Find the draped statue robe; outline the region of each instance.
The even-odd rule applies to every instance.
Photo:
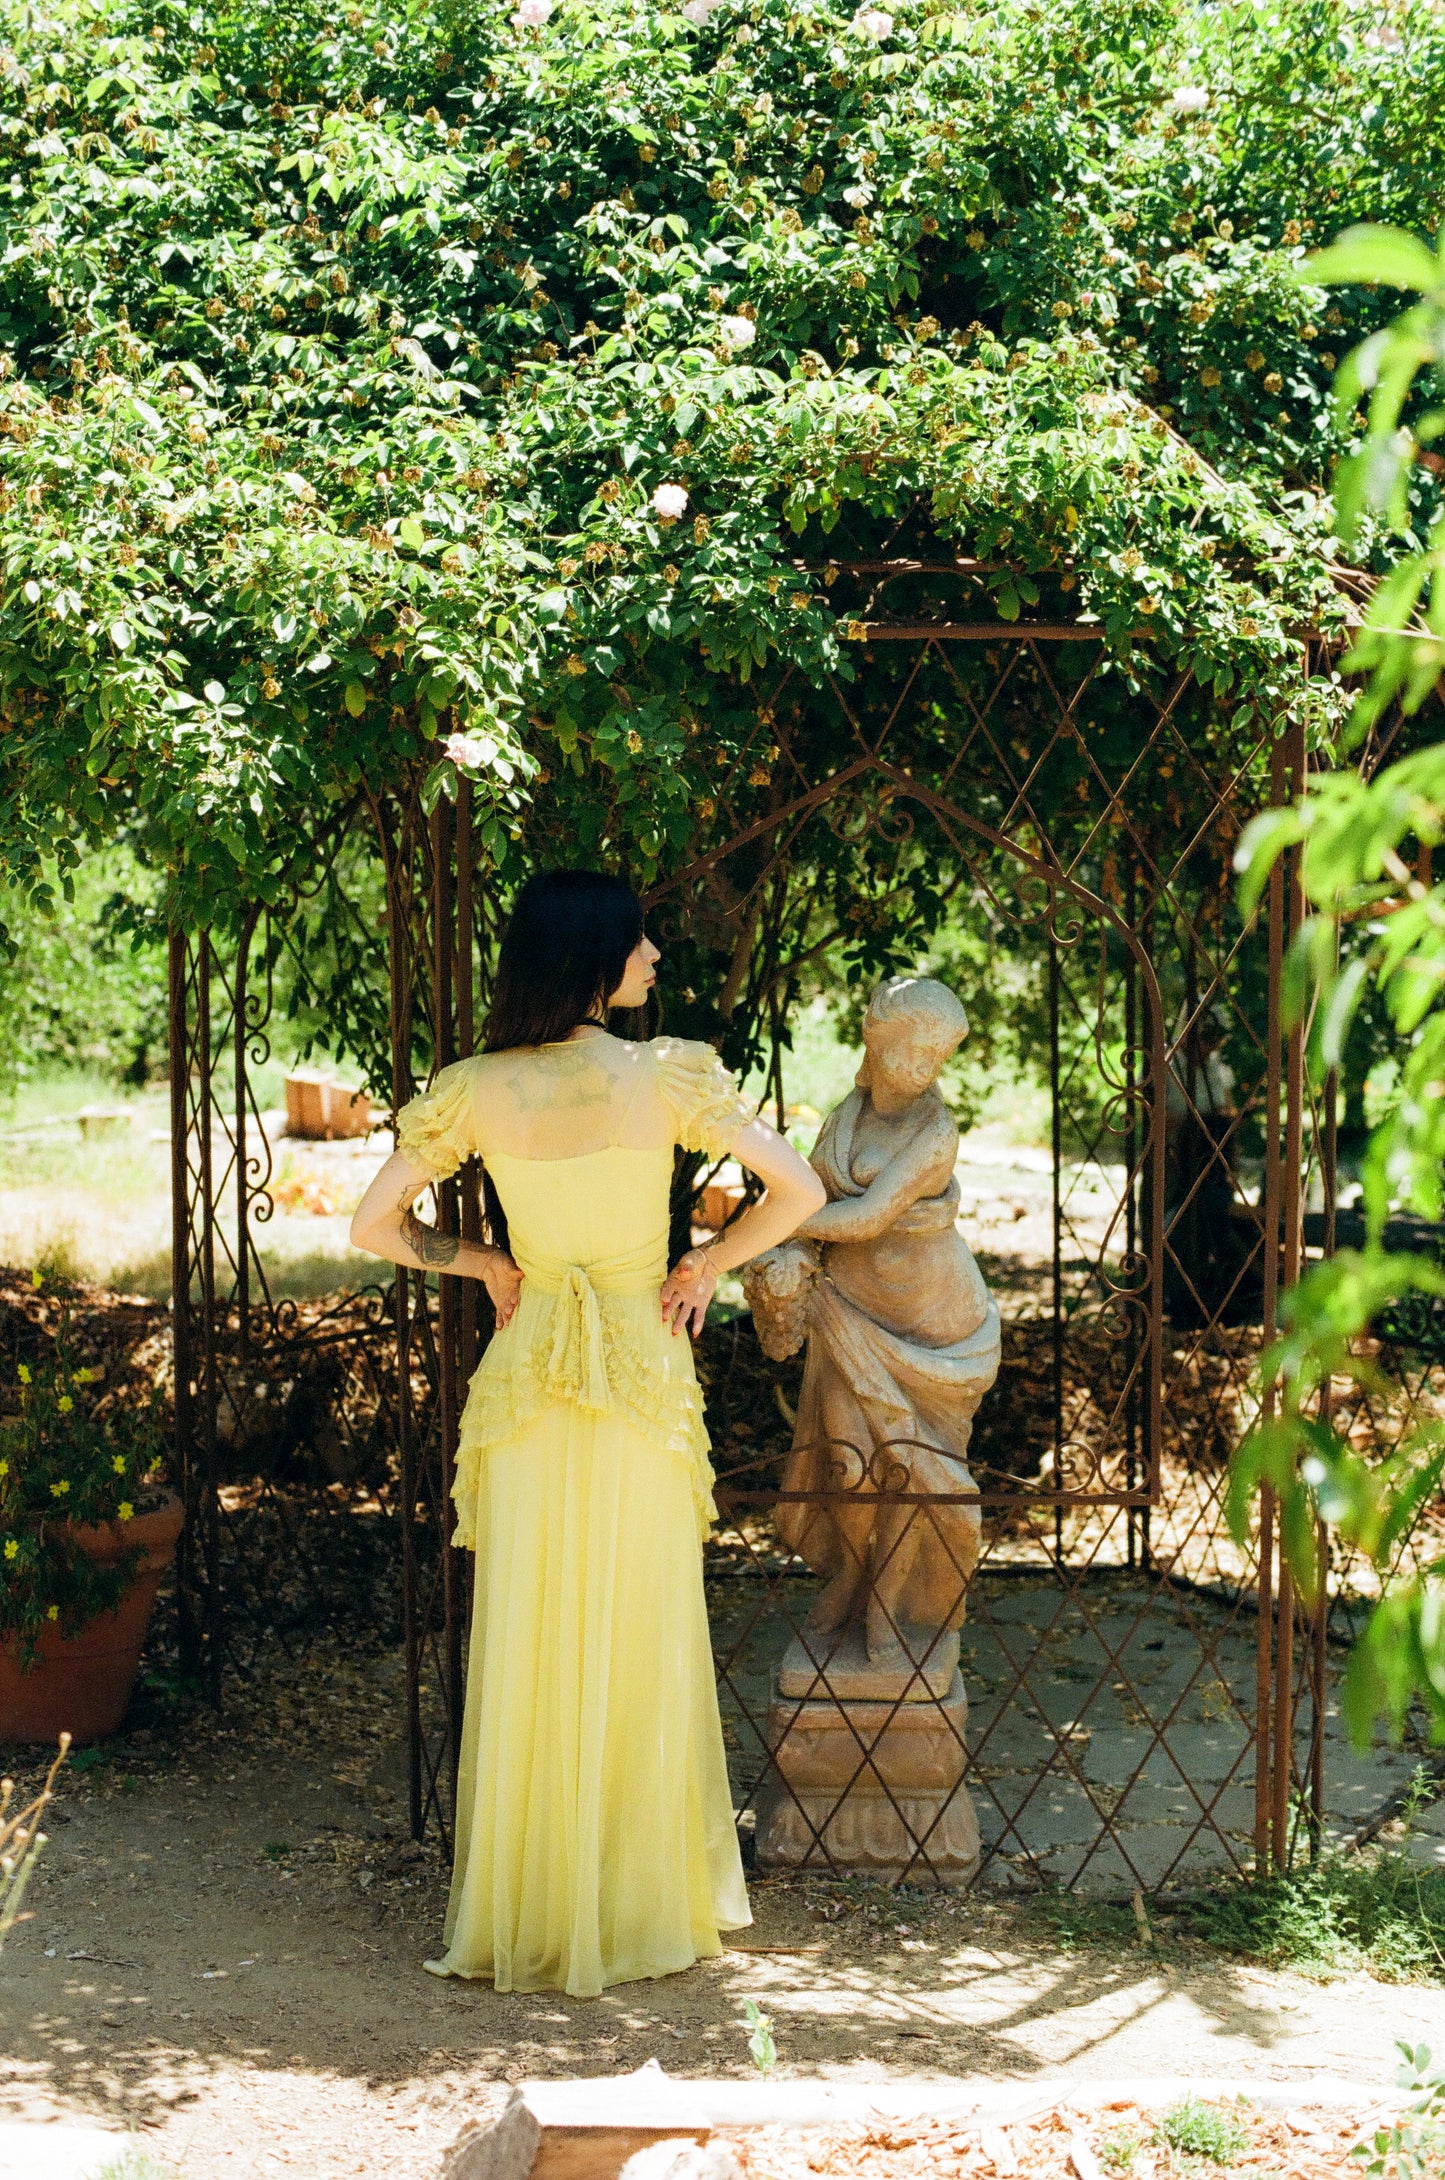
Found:
[[[975,1412],[999,1371],[999,1313],[956,1226],[959,1190],[953,1177],[942,1194],[916,1199],[874,1243],[824,1244],[819,1278],[812,1295],[803,1383],[784,1488],[792,1492],[852,1489],[957,1494],[976,1488],[966,1460]],[[890,1606],[897,1619],[938,1627],[963,1623],[966,1587],[980,1553],[981,1519],[977,1503],[918,1510],[898,1565],[912,1561]],[[854,1136],[863,1096],[854,1090],[827,1119],[811,1159],[832,1200],[862,1197],[868,1184],[854,1173]],[[780,1534],[817,1572],[832,1577],[852,1558],[829,1507],[785,1502],[776,1510]],[[842,1292],[829,1276],[829,1260],[844,1249],[856,1266],[875,1254],[890,1298],[886,1325]],[[953,1338],[932,1345],[898,1328],[909,1321],[911,1299],[935,1325],[945,1320]],[[900,1525],[877,1508],[874,1530],[896,1535]],[[880,1580],[886,1580],[891,1541],[881,1556]]]

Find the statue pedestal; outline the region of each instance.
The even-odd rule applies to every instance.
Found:
[[[904,1622],[900,1627],[899,1659],[882,1664],[869,1658],[863,1627],[852,1623],[830,1636],[806,1630],[792,1638],[775,1677],[774,1694],[779,1697],[889,1704],[901,1698],[908,1703],[935,1703],[949,1696],[957,1675],[961,1639],[956,1629],[923,1627]]]
[[[796,1639],[774,1679],[766,1738],[776,1766],[758,1791],[756,1854],[759,1868],[834,1867],[924,1885],[962,1886],[972,1880],[980,1858],[979,1828],[971,1800],[962,1783],[967,1699],[956,1665],[945,1690],[936,1695],[919,1674],[900,1703],[905,1676],[892,1675],[869,1696],[855,1693],[865,1672],[825,1670],[834,1694],[789,1694],[786,1687],[817,1686],[823,1638]],[[923,1649],[910,1643],[914,1656],[922,1660]]]

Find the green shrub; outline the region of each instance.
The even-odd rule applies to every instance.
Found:
[[[1401,2087],[1416,2097],[1405,2116],[1389,2128],[1380,2127],[1369,2142],[1358,2147],[1354,2153],[1369,2180],[1436,2180],[1445,2167],[1445,2073],[1431,2072],[1431,2053],[1428,2046],[1413,2047],[1401,2040],[1396,2045],[1404,2060],[1398,2079]]]
[[[1259,1960],[1268,1965],[1320,1976],[1365,1970],[1384,1981],[1439,1981],[1445,1973],[1445,1872],[1417,1868],[1404,1855],[1387,1853],[1371,1858],[1328,1858],[1316,1866],[1197,1896],[1179,1911],[1183,1930],[1207,1943]]]
[[[85,859],[73,875],[71,894],[55,893],[49,915],[0,888],[0,922],[13,950],[0,975],[0,1096],[11,1097],[18,1086],[50,1068],[86,1069],[111,1082],[141,1084],[165,1067],[168,983],[165,946],[157,943],[134,945],[121,920],[149,900],[156,883],[127,849],[114,846]]]

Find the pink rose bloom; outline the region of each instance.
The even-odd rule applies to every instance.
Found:
[[[675,484],[663,484],[656,488],[651,499],[652,508],[665,523],[678,520],[684,513],[688,504],[688,494],[682,486]]]
[[[894,27],[894,18],[884,11],[871,8],[859,8],[851,22],[854,31],[876,43],[880,43],[891,35]]]
[[[485,761],[482,742],[478,737],[463,733],[452,733],[444,745],[446,756],[461,770],[479,769]]]

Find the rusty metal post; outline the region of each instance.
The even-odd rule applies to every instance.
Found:
[[[1268,959],[1264,1168],[1262,1190],[1263,1267],[1262,1336],[1266,1347],[1274,1338],[1278,1296],[1280,1204],[1281,1001],[1285,912],[1284,871],[1277,861],[1268,885]],[[1270,1862],[1272,1844],[1274,1747],[1272,1698],[1274,1682],[1273,1602],[1275,1494],[1266,1484],[1260,1494],[1256,1692],[1256,1785],[1255,1842],[1257,1870],[1262,1874]],[[1284,742],[1277,739],[1271,752],[1271,803],[1283,802],[1286,776]],[[1264,1386],[1262,1414],[1268,1420],[1274,1409],[1273,1387]]]
[[[196,1449],[194,1326],[191,1297],[191,1200],[188,1150],[189,1128],[188,1095],[191,1064],[188,992],[189,943],[184,933],[172,927],[168,941],[168,1043],[172,1225],[171,1284],[174,1387],[174,1455],[176,1484],[186,1510],[177,1559],[177,1627],[180,1670],[188,1679],[200,1675],[204,1644],[201,1582],[197,1563],[199,1554]]]
[[[1138,1120],[1139,1005],[1137,972],[1132,951],[1124,949],[1125,1005],[1124,1073],[1125,1077],[1125,1257],[1133,1277],[1137,1277],[1139,1230],[1138,1176],[1140,1135]],[[1131,1397],[1126,1417],[1125,1482],[1131,1496],[1138,1484],[1138,1402]],[[1138,1565],[1140,1540],[1140,1510],[1131,1503],[1126,1514],[1126,1565],[1131,1571]],[[1129,854],[1125,890],[1125,918],[1131,931],[1136,928],[1138,916],[1137,858]],[[1138,1352],[1138,1311],[1130,1315],[1129,1341],[1131,1374]]]
[[[401,1491],[400,1510],[409,1822],[413,1838],[423,1838],[426,1818],[422,1755],[423,1741],[420,1698],[422,1640],[417,1534],[419,1485],[417,1435],[411,1394],[413,1293],[415,1276],[399,1265],[393,1284],[393,1308],[398,1360],[397,1413],[396,1420]],[[385,867],[388,938],[392,1108],[398,1112],[411,1095],[411,1011],[413,987],[409,901],[410,830],[405,815],[393,829],[381,804],[373,807]]]
[[[448,1756],[454,1805],[460,1752],[463,1665],[462,1634],[465,1618],[465,1559],[451,1543],[452,1499],[459,1426],[460,1313],[465,1282],[442,1273],[438,1279],[438,1337],[440,1456],[437,1503],[437,1548],[441,1555],[443,1701],[448,1722]],[[450,803],[440,797],[431,816],[433,1052],[437,1069],[456,1060],[456,895],[453,879],[453,830]],[[450,1230],[457,1230],[461,1213],[457,1182],[445,1181],[436,1188],[439,1222]]]
[[[1051,1128],[1051,1222],[1053,1482],[1055,1493],[1063,1491],[1063,1388],[1062,1197],[1061,1181],[1062,1129],[1060,1074],[1060,972],[1054,922],[1058,898],[1051,894],[1048,917],[1048,978]],[[1063,1504],[1056,1498],[1054,1516],[1054,1545],[1056,1566],[1063,1565]]]
[[[211,933],[203,929],[196,945],[195,1020],[195,1118],[198,1144],[200,1316],[199,1439],[200,1464],[198,1530],[202,1542],[204,1621],[204,1673],[211,1701],[218,1706],[221,1699],[223,1629],[220,1577],[220,1519],[216,1465],[216,1428],[220,1387],[217,1343],[215,1239],[217,1213],[214,1166],[214,1059],[211,1002],[215,959]]]
[[[1320,1577],[1310,1631],[1312,1725],[1309,1770],[1309,1817],[1312,1861],[1318,1859],[1323,1843],[1325,1784],[1325,1721],[1327,1694],[1327,1649],[1329,1610],[1329,1539],[1324,1522],[1317,1524],[1317,1546]],[[1323,1257],[1334,1255],[1337,1176],[1337,1071],[1331,1068],[1325,1077],[1321,1162],[1324,1214]],[[1332,1384],[1328,1378],[1320,1389],[1319,1418],[1328,1424],[1332,1413]]]
[[[249,1192],[247,1176],[247,1113],[246,992],[249,969],[249,951],[260,911],[253,911],[242,927],[234,958],[233,1052],[234,1081],[234,1168],[236,1197],[235,1298],[239,1354],[246,1355],[250,1340],[250,1281]]]
[[[1284,1555],[1282,1535],[1278,1573],[1272,1845],[1276,1868],[1287,1868],[1290,1859],[1289,1804],[1295,1769],[1294,1748],[1296,1701],[1294,1653],[1296,1601],[1294,1577]],[[1304,1027],[1297,1021],[1288,1032],[1285,1060],[1286,1087],[1285,1132],[1282,1179],[1283,1237],[1281,1276],[1287,1286],[1298,1280],[1301,1264],[1303,1185]],[[1298,849],[1287,852],[1284,873],[1288,943],[1294,940],[1305,914]],[[1284,753],[1290,798],[1298,797],[1304,786],[1304,735],[1301,721],[1288,728]]]

